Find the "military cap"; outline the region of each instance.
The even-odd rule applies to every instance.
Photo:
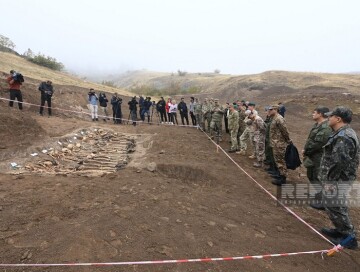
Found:
[[[219,99],[213,99],[214,102],[219,102]]]
[[[315,111],[324,115],[325,115],[330,111],[329,108],[320,106],[316,108],[315,107]]]
[[[247,105],[250,106],[255,106],[257,105],[253,102],[251,102]]]
[[[280,107],[277,105],[270,105],[272,106],[268,106],[267,109],[270,110],[274,109],[278,109]]]
[[[343,121],[345,123],[350,123],[352,120],[352,111],[348,108],[342,106],[338,106],[340,107],[336,107],[333,111],[331,111],[324,114],[329,117],[332,116],[336,116],[340,117]]]

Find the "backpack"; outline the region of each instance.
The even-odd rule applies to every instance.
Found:
[[[298,151],[296,147],[293,143],[291,143],[287,146],[285,154],[285,160],[287,169],[295,170],[296,168],[300,167],[301,163],[301,162]]]
[[[24,78],[22,74],[21,73],[17,73],[13,75],[13,80],[18,83],[22,84],[24,82]]]

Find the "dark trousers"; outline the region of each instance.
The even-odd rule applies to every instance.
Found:
[[[181,119],[182,123],[182,125],[186,125],[184,123],[184,117],[186,120],[187,125],[189,125],[189,123],[188,114],[186,113],[182,113],[180,112]]]
[[[171,115],[171,122],[174,124],[178,125],[177,114],[175,113],[170,113]]]
[[[168,120],[170,123],[172,119],[171,114],[172,113],[168,112],[167,111]]]
[[[164,122],[164,119],[166,123],[167,121],[166,111],[159,111],[161,119],[161,122]]]
[[[47,103],[48,113],[50,117],[52,113],[51,110],[51,96],[48,95],[44,93],[44,95],[43,92],[41,95],[41,99],[40,114],[44,114],[43,113],[44,106],[46,101]]]
[[[196,120],[196,118],[193,112],[190,112],[190,116],[192,121],[193,126],[196,126],[197,125]]]
[[[18,90],[10,89],[10,97],[9,106],[12,107],[13,107],[13,106],[15,99],[15,97],[18,101],[18,106],[21,111],[23,109],[22,104],[23,100],[22,98],[22,94],[20,90]]]

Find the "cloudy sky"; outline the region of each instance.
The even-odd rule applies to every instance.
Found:
[[[190,72],[210,72],[220,68],[222,73],[237,74],[259,73],[268,70],[315,71],[313,72],[345,72],[360,71],[360,0],[354,0],[116,0],[63,0],[59,1],[39,0],[0,0],[2,10],[0,18],[0,34],[7,36],[16,44],[16,49],[20,54],[30,48],[35,52],[40,52],[51,56],[64,63],[67,69],[79,71],[97,71],[110,72],[143,69],[175,73],[178,69]]]

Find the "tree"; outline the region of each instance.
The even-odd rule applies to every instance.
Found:
[[[219,74],[220,74],[220,70],[219,69],[215,69],[214,72],[214,73]]]
[[[34,55],[33,51],[29,48],[28,49],[26,52],[24,52],[23,56],[26,58],[33,58],[34,56]]]
[[[14,50],[14,49],[16,46],[9,38],[4,36],[0,34],[0,45],[4,47],[9,48],[13,50]]]

